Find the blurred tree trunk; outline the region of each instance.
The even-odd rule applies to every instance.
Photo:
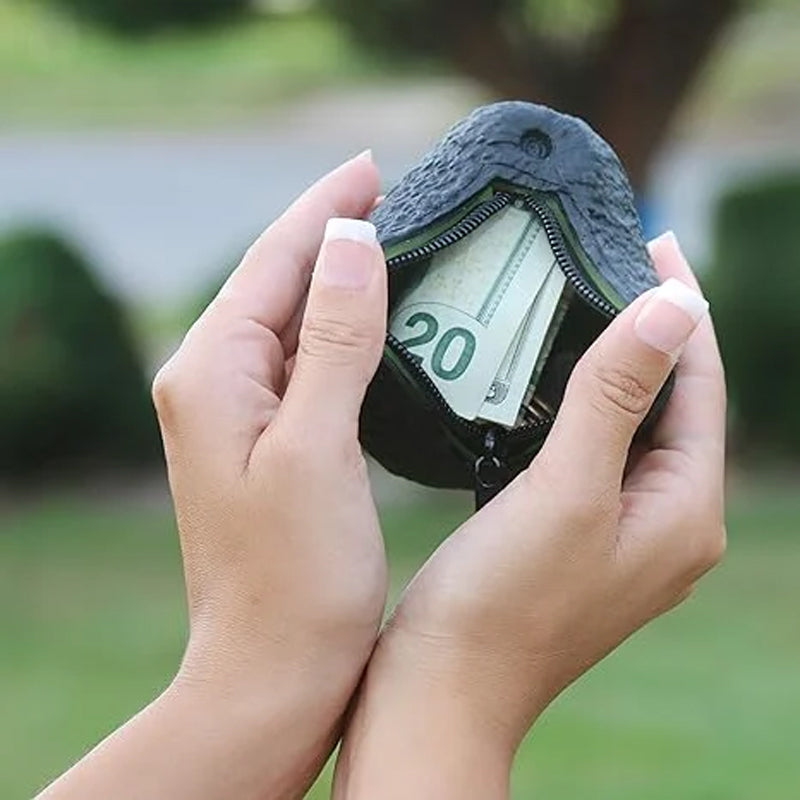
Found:
[[[329,4],[365,39],[391,47],[443,58],[463,73],[480,81],[501,98],[532,99],[585,118],[615,146],[637,190],[644,188],[650,164],[682,102],[719,36],[742,5],[742,0],[618,0],[611,23],[577,43],[533,30],[523,0],[414,0],[400,4],[389,0],[329,0]]]

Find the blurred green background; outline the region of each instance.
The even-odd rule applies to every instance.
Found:
[[[390,186],[449,125],[481,101],[514,95],[584,115],[614,143],[630,172],[649,234],[673,227],[700,273],[717,321],[730,388],[729,556],[688,604],[638,635],[559,699],[527,740],[516,765],[514,797],[781,800],[800,795],[800,535],[800,419],[795,410],[800,374],[800,10],[793,0],[602,0],[511,0],[470,4],[448,0],[287,0],[253,3],[242,0],[0,0],[0,797],[27,798],[161,690],[175,671],[186,635],[180,560],[147,387],[153,373],[253,236],[316,176],[370,145]],[[470,512],[470,497],[421,490],[373,469],[388,544],[394,595],[436,544]],[[310,796],[327,797],[325,775]]]

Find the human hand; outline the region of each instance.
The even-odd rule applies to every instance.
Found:
[[[357,437],[359,406],[382,353],[386,314],[386,280],[383,256],[372,225],[357,219],[371,211],[380,179],[368,153],[340,167],[313,187],[261,236],[154,381],[154,398],[162,430],[185,567],[190,627],[188,647],[178,676],[162,696],[102,744],[41,796],[54,800],[91,797],[255,800],[302,797],[339,737],[339,723],[374,644],[386,600],[386,567],[382,540]]]
[[[685,287],[697,285],[672,236],[656,240],[650,247],[664,286],[638,299],[615,320],[585,355],[574,371],[555,426],[537,459],[505,491],[452,535],[426,564],[409,587],[374,654],[337,768],[336,797],[502,797],[508,793],[508,774],[513,754],[532,723],[557,694],[638,628],[685,599],[700,576],[718,561],[724,549],[723,490],[725,399],[723,371],[703,298]],[[647,450],[629,454],[632,438],[681,351],[674,391]],[[391,768],[381,753],[390,745],[394,754]]]
[[[347,163],[315,185],[260,237],[154,382],[154,397],[162,429],[185,566],[191,635],[178,682],[265,702],[283,712],[285,725],[276,744],[287,751],[301,749],[299,771],[312,774],[328,751],[301,752],[335,740],[336,726],[374,644],[386,600],[386,565],[379,525],[357,436],[359,412],[364,393],[379,361],[385,333],[385,264],[370,223],[339,218],[326,225],[332,217],[362,218],[374,205],[380,179],[368,153]]]

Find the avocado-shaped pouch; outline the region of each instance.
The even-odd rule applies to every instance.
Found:
[[[631,301],[658,282],[644,239],[627,176],[611,147],[582,120],[525,102],[504,102],[480,108],[453,127],[433,150],[395,185],[371,217],[385,252],[389,279],[389,324],[384,356],[367,393],[361,416],[361,440],[368,452],[393,473],[433,487],[474,489],[479,507],[529,464],[548,435],[575,363],[614,316]],[[658,399],[644,428],[664,403],[669,385]]]

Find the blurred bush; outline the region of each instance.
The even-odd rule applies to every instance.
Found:
[[[251,0],[50,0],[50,2],[65,9],[79,18],[123,35],[143,35],[168,27],[203,25],[241,14],[252,5]]]
[[[0,240],[0,443],[0,476],[15,479],[31,478],[65,465],[132,465],[149,462],[160,454],[158,433],[143,372],[119,305],[102,291],[78,253],[51,232],[27,229]]]
[[[800,177],[800,173],[763,178],[735,188],[720,200],[715,223],[716,252],[708,289],[727,373],[736,445],[752,454],[800,458],[800,415],[797,408],[800,395]]]

